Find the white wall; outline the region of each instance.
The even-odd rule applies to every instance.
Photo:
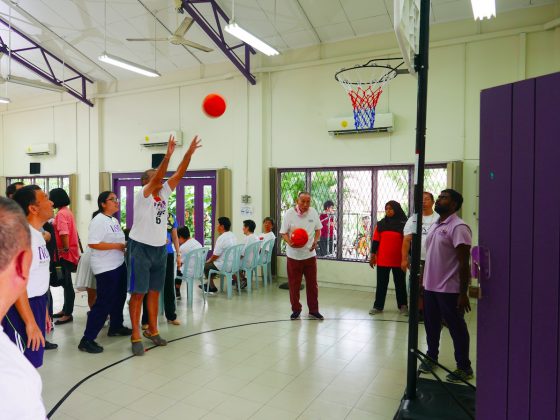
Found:
[[[207,67],[208,79],[197,80],[194,71],[169,75],[159,88],[153,81],[136,80],[115,86],[100,87],[108,93],[98,93],[94,109],[71,102],[55,102],[49,105],[12,105],[0,115],[2,126],[0,176],[27,175],[29,161],[41,160],[44,174],[78,174],[79,188],[78,219],[83,237],[98,193],[98,172],[142,171],[151,164],[150,154],[159,150],[141,148],[138,144],[146,133],[180,128],[183,132],[185,145],[177,150],[169,168],[175,168],[192,135],[200,134],[204,144],[192,160],[191,169],[231,168],[233,174],[234,232],[241,238],[240,195],[251,194],[257,225],[269,212],[268,168],[273,167],[305,167],[372,165],[413,162],[415,137],[416,79],[406,75],[399,76],[385,89],[378,106],[378,112],[392,112],[396,118],[394,133],[334,138],[326,133],[326,120],[331,117],[351,115],[350,103],[344,91],[333,79],[335,70],[397,52],[394,36],[390,33],[290,52],[273,59],[259,58],[263,67],[254,69],[258,79],[257,86],[251,86],[227,64]],[[542,24],[560,16],[558,5],[507,13],[490,22],[461,21],[432,27],[430,58],[426,162],[464,161],[464,217],[477,233],[475,210],[476,170],[479,156],[479,96],[482,89],[560,70],[560,28],[544,31]],[[366,264],[319,261],[320,281],[368,288],[374,284],[374,275]],[[227,112],[220,119],[209,119],[200,112],[203,96],[216,91],[227,99]],[[55,157],[30,159],[24,153],[25,143],[55,141],[59,150]],[[93,201],[83,200],[86,193],[92,194]],[[283,274],[285,265],[281,258],[279,265]]]

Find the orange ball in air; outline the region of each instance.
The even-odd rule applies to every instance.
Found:
[[[211,93],[205,97],[203,101],[202,106],[204,112],[208,117],[215,118],[220,117],[225,112],[226,108],[226,103],[224,98],[220,95],[215,93]]]

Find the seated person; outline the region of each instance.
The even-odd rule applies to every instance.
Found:
[[[228,217],[219,217],[217,229],[219,236],[216,241],[212,256],[206,261],[204,269],[205,276],[208,280],[207,284],[204,285],[205,291],[213,292],[214,294],[218,290],[214,282],[214,278],[209,278],[209,271],[213,269],[216,270],[221,270],[224,263],[224,253],[226,249],[237,244],[237,240],[234,234],[230,232],[231,222]],[[203,288],[200,284],[199,288]]]
[[[265,217],[263,221],[262,232],[259,236],[259,238],[262,242],[261,249],[264,244],[264,243],[271,239],[276,239],[276,235],[274,234],[273,230],[275,226],[274,224],[274,220],[270,217]]]
[[[256,223],[252,220],[243,220],[243,232],[245,236],[245,245],[241,252],[241,258],[245,258],[245,251],[248,245],[259,241],[259,238],[253,233],[256,227]],[[240,271],[241,279],[241,288],[245,288],[247,286],[247,282],[245,276],[245,271]],[[249,261],[250,264],[252,261]]]
[[[189,227],[183,226],[177,230],[178,238],[180,246],[179,250],[182,258],[183,263],[186,264],[185,255],[191,251],[202,248],[202,245],[196,239],[191,237]],[[195,261],[194,259],[190,261],[189,266],[183,266],[183,273],[184,277],[189,278],[193,276],[194,272],[194,265]],[[178,298],[180,295],[178,293]]]

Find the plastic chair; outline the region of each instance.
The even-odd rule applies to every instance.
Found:
[[[203,289],[204,287],[204,264],[209,250],[206,246],[201,248],[192,250],[187,253],[182,255],[183,265],[183,274],[182,279],[186,281],[187,285],[187,306],[193,306],[193,287],[195,280],[200,280]],[[192,274],[188,276],[189,266],[193,264]],[[203,291],[203,297],[205,303],[206,301],[206,293]]]
[[[240,266],[240,270],[244,270],[246,274],[248,292],[251,292],[253,275],[254,273],[256,289],[258,286],[258,282],[257,269],[259,262],[260,256],[259,252],[263,243],[257,240],[256,242],[249,244],[245,249],[244,257],[241,260]]]
[[[208,274],[208,278],[212,278],[212,275],[216,274],[220,276],[220,290],[224,291],[224,276],[227,281],[227,298],[231,300],[232,294],[232,288],[233,274],[236,274],[239,279],[240,256],[242,250],[245,244],[238,244],[240,245],[235,245],[228,248],[224,251],[224,261],[221,270],[210,269]],[[240,294],[240,281],[237,282],[238,291]]]
[[[261,267],[263,279],[263,284],[266,288],[269,280],[272,285],[272,277],[271,262],[273,253],[273,249],[277,238],[273,238],[268,240],[263,244],[260,252],[260,256],[258,266]]]

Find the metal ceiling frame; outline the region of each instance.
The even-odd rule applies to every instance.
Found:
[[[0,35],[0,51],[26,68],[54,85],[65,88],[68,93],[91,107],[95,104],[87,99],[87,86],[86,81],[92,84],[95,82],[40,45],[24,33],[0,17],[0,24],[5,26],[11,30],[12,34],[15,34],[32,45],[28,47],[15,49],[10,50],[10,47]],[[35,50],[39,50],[44,60],[43,64],[48,67],[48,71],[44,70],[36,64],[21,55],[20,52]],[[53,69],[53,61],[61,63],[65,70],[69,70],[69,76],[62,79],[57,78]],[[66,83],[78,79],[81,81],[80,85],[82,89],[78,90]]]
[[[182,0],[182,8],[190,14],[197,23],[238,69],[253,86],[256,82],[255,76],[250,72],[250,58],[252,54],[256,54],[256,51],[249,45],[244,42],[231,46],[225,40],[222,27],[228,24],[230,19],[224,11],[215,0]],[[213,22],[209,22],[198,9],[196,6],[202,4],[210,5],[213,12]],[[243,47],[243,54],[241,58],[235,50]]]

